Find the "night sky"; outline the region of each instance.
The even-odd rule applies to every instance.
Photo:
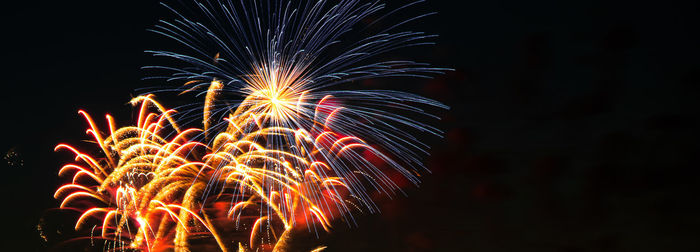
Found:
[[[434,147],[426,161],[433,174],[424,174],[422,186],[405,188],[407,196],[379,202],[383,214],[361,216],[358,228],[340,229],[324,241],[332,251],[700,251],[700,210],[698,194],[700,154],[697,141],[700,74],[698,19],[698,3],[675,1],[644,2],[582,1],[573,4],[560,1],[463,1],[429,0],[428,4],[405,13],[409,16],[437,10],[438,14],[412,26],[439,35],[436,46],[402,51],[402,56],[413,55],[436,66],[456,69],[434,79],[405,79],[389,81],[382,87],[415,92],[450,105],[450,111],[437,111],[443,120],[434,124],[446,132],[444,139],[424,136]],[[2,217],[0,251],[47,251],[36,227],[43,212],[60,204],[51,196],[61,182],[56,173],[72,156],[52,151],[56,144],[64,142],[76,144],[88,138],[84,121],[76,113],[83,108],[99,119],[108,112],[124,124],[134,116],[127,100],[137,94],[136,88],[158,84],[141,80],[146,74],[140,67],[155,62],[144,50],[164,48],[165,39],[146,31],[167,13],[155,0],[129,1],[20,1],[1,5],[2,31],[2,129],[0,173]]]

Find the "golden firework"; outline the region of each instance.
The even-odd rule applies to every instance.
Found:
[[[361,197],[354,196],[346,181],[354,178],[339,175],[332,167],[343,158],[357,159],[358,149],[375,150],[360,139],[352,136],[343,136],[323,127],[310,131],[279,126],[286,120],[284,110],[274,108],[270,101],[281,97],[262,97],[266,92],[255,92],[226,119],[227,129],[215,135],[209,144],[192,140],[204,130],[193,128],[181,130],[172,118],[177,111],[165,109],[150,95],[136,97],[130,103],[140,106],[136,125],[117,128],[111,116],[106,116],[110,133],[104,138],[92,118],[85,111],[80,111],[90,125],[88,130],[104,155],[100,158],[93,157],[65,144],[58,145],[56,149],[67,149],[74,153],[78,163],[65,165],[58,175],[73,174],[71,183],[61,186],[55,193],[55,198],[62,198],[61,209],[93,199],[100,207],[85,208],[74,228],[98,228],[101,237],[112,240],[113,249],[139,248],[151,251],[172,248],[185,251],[191,239],[213,238],[223,251],[230,250],[231,238],[219,231],[221,224],[233,224],[236,232],[247,232],[248,239],[238,242],[243,249],[262,250],[281,249],[275,247],[288,231],[299,225],[319,226],[326,231],[330,230],[332,220],[363,204]],[[317,113],[322,121],[312,118],[312,125],[324,125],[337,109],[329,114]],[[207,100],[214,103],[211,93],[218,91],[210,88]],[[290,107],[288,113],[296,113],[295,107]],[[172,130],[177,134],[167,139]]]

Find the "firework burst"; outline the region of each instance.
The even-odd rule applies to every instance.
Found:
[[[425,40],[434,37],[420,32],[398,31],[403,25],[424,15],[381,29],[374,28],[380,21],[405,8],[423,1],[413,2],[378,17],[385,6],[379,2],[345,1],[267,1],[255,2],[209,1],[195,4],[196,21],[166,5],[175,15],[175,20],[160,22],[153,31],[180,42],[190,52],[149,51],[155,55],[173,59],[173,66],[154,66],[146,68],[167,71],[166,79],[185,84],[177,88],[161,89],[155,92],[175,91],[181,94],[193,92],[205,97],[200,105],[180,107],[179,111],[164,108],[151,93],[135,97],[131,102],[139,112],[134,126],[117,127],[112,116],[106,115],[107,130],[101,130],[86,112],[80,111],[89,125],[88,131],[101,151],[91,156],[65,144],[57,145],[56,150],[68,150],[75,155],[76,163],[65,165],[58,175],[72,175],[71,182],[60,187],[54,195],[61,200],[61,208],[71,208],[81,212],[74,229],[89,229],[91,236],[106,240],[105,247],[110,250],[192,250],[198,248],[216,248],[226,251],[288,251],[313,248],[293,244],[299,233],[330,232],[334,223],[354,224],[354,212],[376,212],[373,191],[389,197],[400,190],[396,177],[417,184],[419,173],[426,171],[419,160],[428,147],[411,133],[419,131],[440,135],[440,131],[399,112],[427,115],[420,106],[445,107],[438,102],[403,92],[382,90],[330,91],[331,86],[372,78],[399,76],[423,76],[445,70],[410,61],[371,61],[379,56],[403,47],[431,44]],[[350,34],[356,28],[364,35]]]

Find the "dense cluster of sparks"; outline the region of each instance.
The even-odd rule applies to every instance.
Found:
[[[145,249],[171,247],[188,248],[188,238],[194,235],[211,235],[223,250],[227,247],[217,225],[223,217],[237,230],[249,232],[247,246],[240,245],[241,250],[249,249],[254,250],[276,244],[294,225],[316,223],[328,232],[330,225],[329,219],[364,204],[361,197],[349,194],[349,187],[358,176],[332,169],[333,164],[346,156],[359,155],[359,150],[376,151],[358,137],[338,135],[326,126],[340,106],[328,113],[319,108],[313,120],[317,127],[307,130],[274,126],[276,121],[285,120],[286,111],[275,109],[276,103],[287,103],[287,100],[273,101],[255,96],[249,98],[249,106],[241,106],[226,120],[228,129],[215,135],[210,145],[191,140],[203,129],[181,129],[172,119],[175,110],[167,110],[153,99],[152,95],[135,97],[131,102],[140,105],[137,125],[117,128],[108,114],[109,136],[102,136],[94,121],[87,113],[80,111],[90,125],[88,132],[106,155],[102,158],[95,158],[83,153],[68,145],[62,144],[55,148],[70,150],[81,164],[67,164],[60,170],[59,175],[73,173],[72,183],[59,187],[54,196],[62,199],[61,208],[69,206],[81,199],[90,198],[106,206],[86,209],[77,221],[75,228],[80,229],[99,216],[101,237],[114,240],[113,246],[126,246]],[[274,145],[282,148],[266,149],[274,141],[287,141]],[[170,140],[165,137],[171,129],[177,132]],[[356,170],[359,176],[370,176]],[[155,108],[155,112],[149,111],[149,107]]]
[[[219,10],[237,34],[260,34],[243,30],[268,25],[275,35],[240,37],[251,45],[238,47],[234,39],[233,47],[218,45],[225,55],[213,54],[214,64],[190,56],[160,51],[156,55],[172,57],[194,65],[191,69],[167,68],[175,71],[171,80],[187,79],[181,93],[196,91],[204,96],[203,106],[194,114],[202,120],[201,127],[187,127],[187,117],[156,102],[154,94],[145,94],[132,99],[131,104],[139,109],[135,125],[118,127],[111,116],[106,116],[107,127],[99,127],[88,113],[81,111],[89,126],[88,131],[100,152],[84,152],[66,144],[60,144],[55,149],[73,152],[76,162],[63,166],[58,173],[62,176],[72,175],[70,182],[57,189],[54,196],[61,201],[61,208],[75,209],[82,212],[75,225],[75,230],[89,230],[91,236],[106,240],[105,248],[110,250],[185,251],[210,244],[223,251],[288,251],[296,232],[328,232],[336,222],[354,223],[353,212],[376,211],[371,191],[389,195],[399,189],[394,176],[418,184],[420,162],[412,149],[422,150],[420,141],[393,123],[437,134],[435,130],[423,124],[378,108],[384,106],[399,111],[422,112],[409,103],[443,106],[436,102],[413,95],[391,91],[320,91],[325,87],[343,82],[378,76],[410,75],[440,71],[417,63],[393,61],[348,68],[353,63],[416,38],[417,33],[379,34],[321,66],[316,61],[326,44],[348,31],[349,27],[382,8],[378,3],[360,4],[356,1],[343,1],[329,8],[324,8],[325,1],[307,4],[300,13],[279,1],[277,10],[268,23],[236,13],[233,4],[219,2]],[[165,22],[159,32],[188,45],[196,44],[204,38],[223,41],[202,25],[179,16],[178,26]],[[234,106],[221,97],[227,92],[241,94],[245,97]],[[208,16],[216,17],[214,5],[199,4]],[[284,43],[289,35],[296,35],[294,43]],[[243,20],[248,20],[257,26],[245,27]],[[284,27],[292,23],[308,29]]]

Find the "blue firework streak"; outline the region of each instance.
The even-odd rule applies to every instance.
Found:
[[[208,131],[220,132],[228,124],[222,120],[223,115],[248,116],[248,113],[228,113],[246,107],[260,113],[277,113],[277,119],[270,122],[272,127],[313,130],[319,126],[314,124],[325,120],[336,132],[359,137],[386,153],[382,158],[414,184],[419,182],[413,171],[425,171],[420,159],[429,147],[414,135],[416,130],[439,136],[442,132],[410,115],[433,116],[424,112],[423,106],[448,108],[441,103],[406,92],[383,90],[332,90],[335,85],[369,79],[403,76],[428,78],[433,74],[439,74],[450,69],[431,67],[427,64],[406,60],[378,60],[401,48],[434,44],[429,40],[437,36],[421,32],[401,30],[408,24],[433,14],[429,13],[386,25],[393,15],[425,1],[411,2],[391,11],[385,10],[386,5],[378,1],[367,2],[356,0],[326,1],[199,1],[188,15],[164,4],[176,17],[172,20],[161,20],[152,31],[179,42],[187,52],[161,51],[147,51],[154,55],[172,58],[183,64],[168,66],[151,66],[145,68],[167,70],[169,75],[156,77],[187,84],[174,90],[184,92],[200,89],[203,95],[216,91],[221,94],[237,94],[247,100],[212,100],[204,103],[206,113],[204,123],[214,121],[214,125],[205,125]],[[334,163],[333,167],[339,174],[349,174],[358,166],[382,177],[378,169],[358,156],[355,160]],[[340,112],[329,119],[319,114],[319,110],[339,110],[339,104],[329,105],[319,102],[330,97],[343,105]],[[377,182],[375,189],[389,193],[399,188],[388,179]],[[283,135],[268,142],[268,148],[279,149],[294,136]],[[360,183],[353,183],[354,195],[361,195],[371,211],[375,209]],[[213,80],[221,85],[212,87]]]
[[[398,13],[419,5],[425,1],[411,2],[393,10],[386,10],[386,5],[379,1],[340,0],[336,1],[218,1],[198,2],[184,13],[164,4],[174,15],[173,20],[161,20],[152,30],[181,44],[180,51],[147,51],[155,56],[175,59],[170,66],[150,66],[145,68],[166,71],[167,76],[153,76],[184,85],[159,91],[196,92],[205,97],[204,103],[180,110],[198,112],[179,118],[185,123],[203,119],[199,111],[203,110],[204,140],[212,144],[214,140],[211,136],[232,131],[232,121],[245,121],[252,115],[271,115],[256,126],[251,124],[237,125],[237,129],[248,134],[260,128],[304,130],[314,136],[329,131],[361,141],[385,164],[413,184],[419,184],[418,174],[428,171],[421,162],[429,147],[415,133],[420,132],[440,136],[443,132],[416,118],[437,118],[423,110],[427,107],[448,108],[439,102],[410,93],[388,90],[334,90],[341,84],[351,84],[364,80],[391,77],[410,77],[427,78],[451,69],[432,67],[428,64],[407,60],[381,60],[402,48],[431,45],[434,35],[404,29],[407,25],[433,14],[429,13],[387,24]],[[317,143],[321,161],[327,162],[332,171],[321,171],[321,177],[345,177],[352,198],[357,199],[361,209],[377,210],[369,192],[377,191],[390,197],[401,189],[383,168],[359,152],[348,153],[342,158],[335,158],[330,151],[335,146],[325,143]],[[296,135],[280,131],[264,138],[265,148],[288,152],[314,162],[320,159],[299,146],[290,146]],[[325,202],[320,210],[339,213],[348,224],[353,223],[352,208],[344,203]],[[211,179],[202,200],[223,187],[217,179]],[[288,170],[267,162],[265,168],[291,176]],[[272,181],[264,182],[271,192],[284,189]],[[288,160],[295,167],[305,167],[296,160]],[[271,153],[274,160],[285,160],[283,156]],[[306,185],[312,190],[321,190],[318,185]],[[231,205],[242,198],[232,198]]]

